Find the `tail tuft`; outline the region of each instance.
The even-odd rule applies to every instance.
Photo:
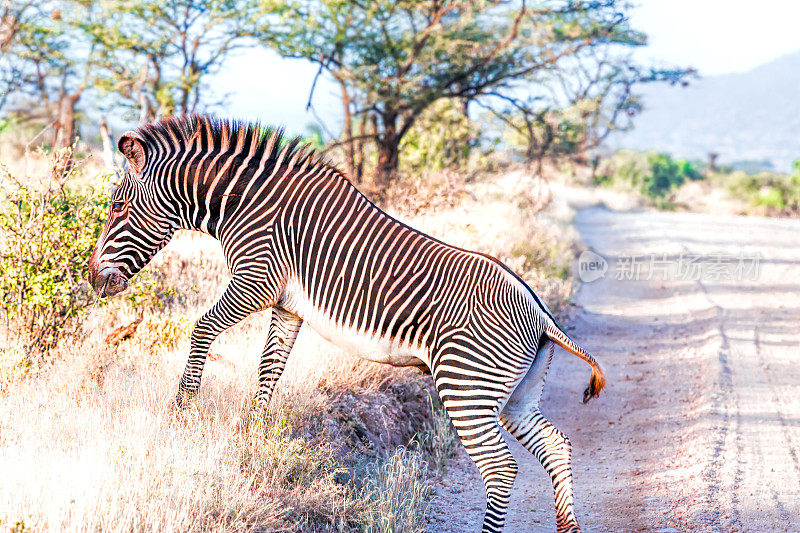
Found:
[[[592,364],[592,372],[589,385],[587,387],[584,392],[583,399],[584,404],[593,398],[598,397],[605,384],[605,378],[600,367]]]
[[[605,385],[606,381],[603,373],[598,363],[593,356],[575,344],[569,337],[555,322],[549,315],[545,333],[553,342],[569,352],[577,356],[590,365],[592,372],[589,385],[584,392],[583,399],[583,403],[587,403],[592,398],[597,397]]]

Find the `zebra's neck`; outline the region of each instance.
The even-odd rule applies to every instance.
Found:
[[[137,133],[147,146],[148,158],[145,172],[154,187],[153,192],[161,208],[176,221],[176,227],[203,231],[219,238],[221,227],[233,216],[246,216],[241,210],[246,206],[250,209],[260,209],[280,201],[289,185],[298,180],[317,179],[334,182],[346,180],[337,170],[321,161],[320,157],[305,148],[300,148],[298,139],[285,141],[281,130],[263,128],[257,124],[222,120],[207,116],[169,117],[140,128]]]
[[[287,192],[292,192],[299,180],[327,180],[338,174],[336,170],[320,161],[314,160],[289,145],[276,152],[268,146],[266,150],[256,150],[240,141],[222,149],[208,149],[203,142],[193,141],[184,149],[165,158],[164,170],[158,173],[163,177],[160,184],[167,192],[169,203],[175,210],[181,228],[198,230],[220,238],[220,229],[233,217],[240,217],[287,201]]]

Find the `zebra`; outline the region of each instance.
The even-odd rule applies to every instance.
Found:
[[[487,500],[482,532],[502,531],[517,466],[500,430],[502,426],[539,460],[551,478],[554,490],[558,532],[580,532],[574,512],[570,440],[541,414],[538,406],[546,373],[557,345],[589,363],[592,376],[583,396],[584,403],[599,394],[606,381],[596,360],[571,340],[533,290],[507,266],[491,256],[447,245],[389,216],[366,197],[339,170],[297,139],[285,140],[283,132],[251,123],[195,115],[165,118],[121,135],[118,145],[128,167],[111,198],[109,218],[89,260],[89,282],[100,296],[113,296],[125,290],[129,280],[163,248],[178,229],[198,230],[219,239],[232,279],[220,299],[194,324],[188,361],[179,383],[175,404],[183,407],[198,391],[209,345],[221,332],[256,312],[272,308],[267,340],[259,363],[256,405],[267,406],[304,321],[330,342],[366,359],[398,366],[416,366],[430,370],[440,399],[469,457],[474,461],[484,482]]]

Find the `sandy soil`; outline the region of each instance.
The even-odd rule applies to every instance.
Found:
[[[578,402],[589,373],[583,362],[561,351],[553,362],[542,402],[542,411],[571,438],[573,445],[577,516],[585,531],[652,531],[666,533],[681,531],[800,531],[800,248],[800,221],[646,211],[619,213],[598,207],[580,210],[574,222],[586,246],[610,260],[605,278],[581,285],[569,329],[572,336],[598,357],[605,369],[609,385],[600,398],[584,406]],[[479,532],[484,506],[484,490],[474,467],[463,453],[456,459],[439,488],[430,515],[430,532]],[[520,464],[506,532],[556,530],[550,481],[537,461],[514,442],[512,448]],[[623,257],[639,256],[642,269],[637,279],[619,279]],[[744,266],[753,265],[750,258],[760,253],[758,275],[736,271],[739,254],[744,254]],[[699,265],[699,274],[677,272],[678,265]],[[650,269],[650,253],[657,254],[656,268]],[[659,261],[666,253],[667,268]]]

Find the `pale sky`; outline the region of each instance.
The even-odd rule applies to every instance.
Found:
[[[650,36],[648,48],[639,50],[637,57],[664,65],[693,66],[704,76],[746,71],[788,53],[800,50],[800,0],[634,0],[636,6],[632,12],[632,25]],[[285,125],[291,133],[303,133],[307,124],[314,121],[313,116],[305,111],[305,105],[316,68],[303,60],[285,60],[268,51],[255,49],[242,52],[230,59],[225,69],[211,84],[221,92],[231,94],[227,105],[220,112],[225,115],[261,121],[266,124]],[[336,92],[336,86],[323,80],[317,87],[314,103],[323,119],[334,133],[338,133],[340,112]]]
[[[788,53],[800,50],[800,0],[633,0],[638,5],[632,12],[632,26],[649,34],[649,45],[640,57],[653,58],[673,64],[695,66],[703,76],[746,71]]]

